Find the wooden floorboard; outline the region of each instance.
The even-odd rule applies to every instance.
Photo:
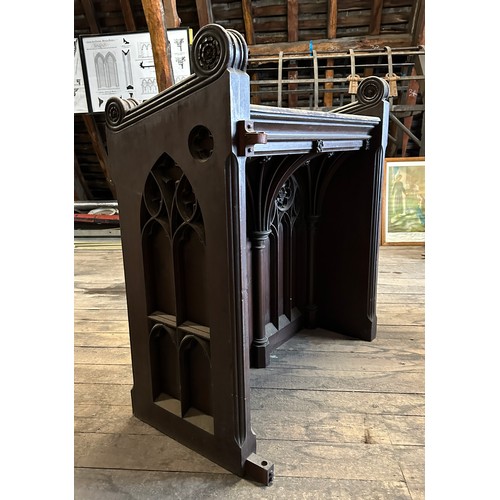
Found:
[[[378,324],[377,338],[372,342],[364,342],[323,330],[304,330],[273,352],[269,368],[250,372],[252,426],[257,436],[257,452],[275,463],[276,476],[272,487],[263,487],[235,476],[132,416],[130,393],[132,382],[125,289],[121,250],[118,241],[107,241],[104,245],[75,242],[74,342],[75,346],[75,441],[75,500],[161,499],[166,498],[283,499],[422,500],[424,496],[424,425],[425,403],[424,365],[425,343],[425,254],[423,246],[395,246],[380,248],[378,300],[377,310]]]

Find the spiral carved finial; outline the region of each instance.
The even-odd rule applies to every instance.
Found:
[[[387,82],[381,78],[374,76],[363,79],[359,85],[357,93],[357,100],[364,105],[372,105],[376,104],[389,96],[389,86]]]
[[[122,99],[118,97],[112,97],[106,102],[105,111],[105,115],[106,121],[109,126],[114,127],[120,124],[126,115],[127,111],[133,108],[139,104],[138,100],[132,99]]]
[[[227,68],[233,68],[245,71],[248,57],[248,47],[242,35],[234,30],[226,29],[219,25],[213,24],[208,24],[201,28],[198,32],[193,42],[192,52],[193,56],[193,67],[196,74],[201,78],[217,75]]]

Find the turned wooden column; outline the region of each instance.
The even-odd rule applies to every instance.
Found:
[[[321,216],[315,215],[307,216],[308,242],[308,257],[307,290],[306,321],[306,326],[309,328],[316,328],[317,324],[317,316],[318,306],[316,302],[316,295],[315,291],[316,283],[316,252],[318,233],[318,222]]]
[[[265,329],[266,322],[265,318],[267,310],[267,305],[265,302],[265,295],[264,284],[267,273],[264,267],[265,261],[265,254],[266,244],[269,240],[270,229],[263,231],[255,231],[251,234],[252,250],[252,262],[253,300],[254,304],[253,313],[253,324],[254,326],[253,339],[251,347],[251,365],[259,368],[268,366],[270,359],[270,355],[266,347],[269,343]]]

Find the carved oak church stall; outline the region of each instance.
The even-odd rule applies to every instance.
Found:
[[[108,148],[119,207],[129,321],[133,377],[132,401],[134,415],[234,473],[264,484],[271,484],[275,465],[256,454],[256,437],[250,425],[249,367],[264,367],[269,364],[270,352],[302,328],[320,327],[369,341],[377,334],[375,310],[382,166],[387,139],[388,87],[385,81],[371,76],[360,83],[356,101],[331,113],[250,105],[249,78],[245,71],[248,49],[240,33],[212,24],[201,28],[192,44],[194,74],[143,103],[113,97],[106,106]]]

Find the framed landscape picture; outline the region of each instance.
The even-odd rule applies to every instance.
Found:
[[[415,158],[385,158],[382,194],[382,233],[381,240],[382,245],[424,245],[425,241],[425,157]]]

